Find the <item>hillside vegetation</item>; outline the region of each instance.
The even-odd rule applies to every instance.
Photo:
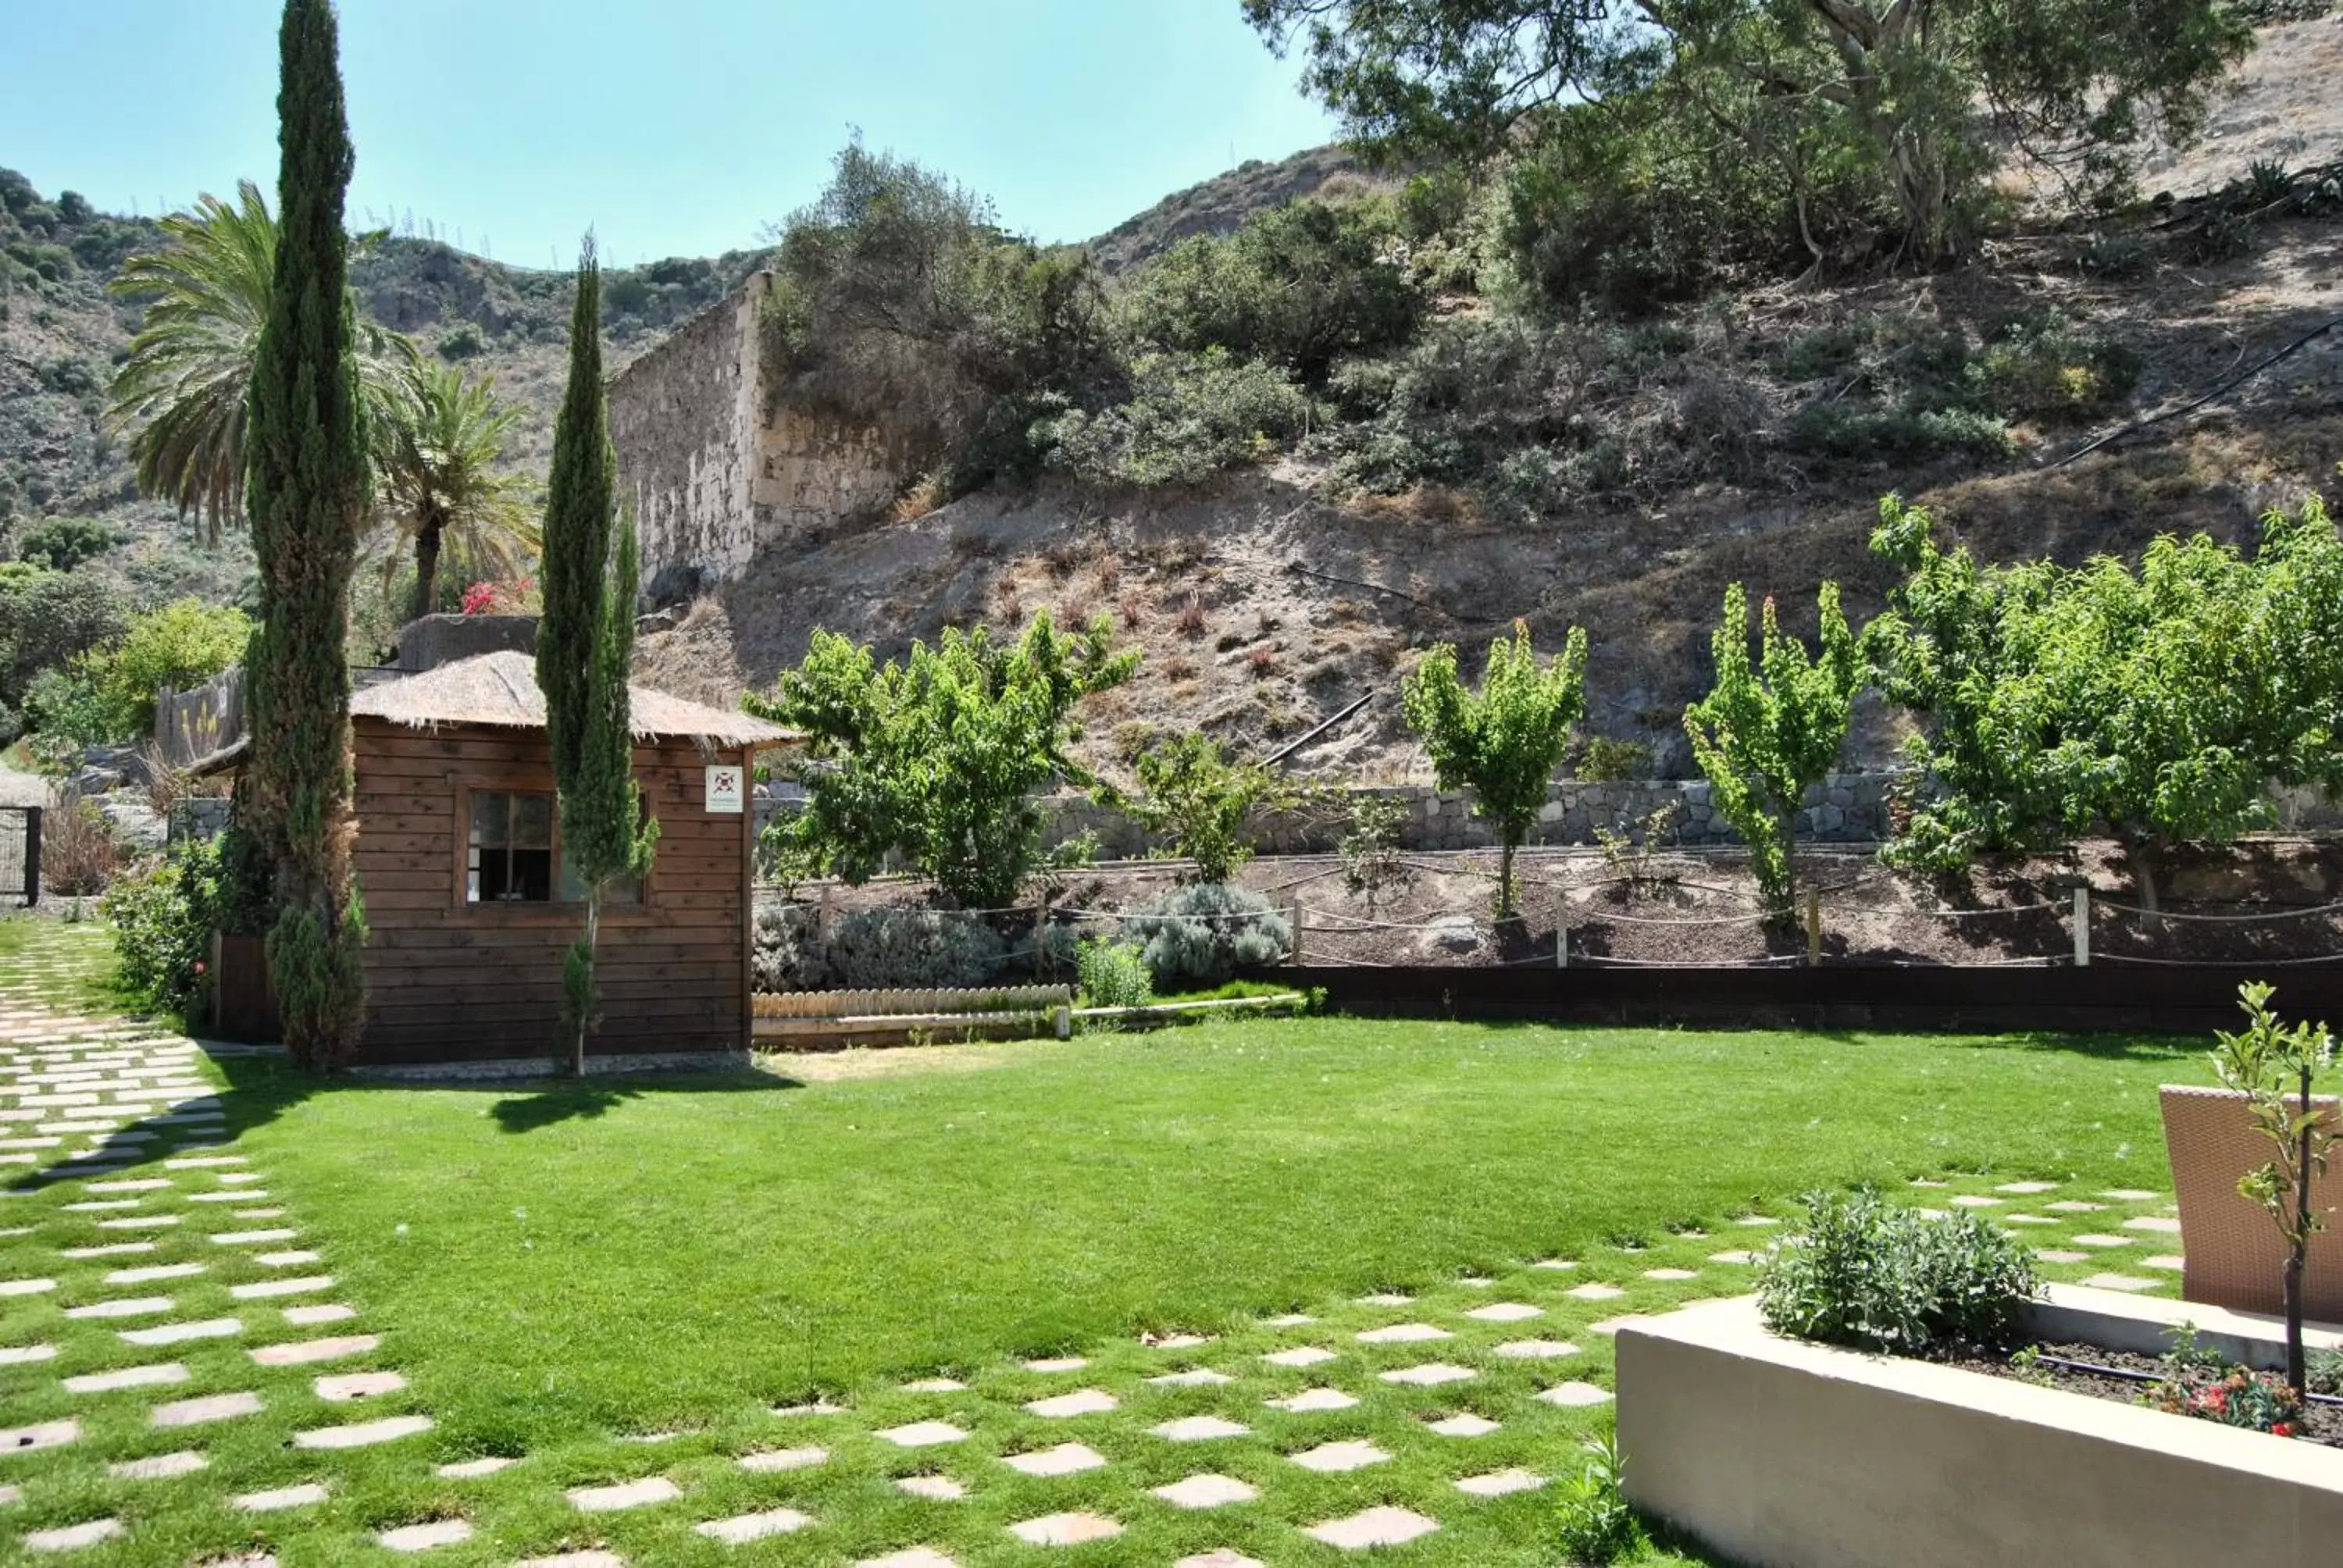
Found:
[[[619,367],[769,261],[783,276],[770,330],[790,397],[849,413],[882,405],[915,415],[925,457],[890,516],[769,559],[641,642],[637,664],[660,685],[723,701],[770,683],[823,627],[890,653],[947,627],[1105,612],[1147,657],[1135,680],[1091,704],[1091,759],[1113,764],[1155,730],[1204,729],[1256,756],[1281,750],[1363,696],[1364,709],[1313,743],[1310,759],[1385,777],[1421,775],[1399,715],[1397,679],[1433,641],[1482,645],[1520,618],[1550,647],[1574,623],[1591,631],[1590,728],[1649,746],[1657,769],[1688,767],[1678,717],[1708,679],[1706,639],[1729,580],[1811,616],[1816,582],[1835,578],[1856,618],[1877,609],[1888,578],[1864,548],[1884,491],[1919,499],[1985,559],[2128,551],[2172,529],[2250,541],[2259,512],[2318,487],[2343,451],[2343,334],[2330,334],[2203,408],[2060,461],[2145,417],[2176,408],[2331,318],[2343,216],[2331,84],[2343,61],[2343,25],[2318,15],[2261,27],[2245,61],[2196,108],[2197,141],[2141,144],[2137,186],[2114,179],[2078,206],[2038,167],[2012,161],[1948,212],[1940,260],[1912,266],[1894,181],[1843,158],[1827,220],[1661,115],[1594,137],[1566,110],[1520,111],[1498,156],[1469,155],[1381,126],[1384,163],[1323,148],[1179,192],[1083,249],[1044,250],[1001,232],[986,205],[938,173],[850,147],[830,193],[780,226],[775,249],[654,264],[606,278],[610,362]],[[104,393],[142,311],[106,286],[157,230],[0,176],[0,554],[63,522],[93,519],[118,541],[85,562],[142,603],[245,596],[250,558],[234,532],[212,550],[164,508],[136,500]],[[362,312],[446,361],[487,373],[525,412],[504,458],[533,487],[547,458],[571,282],[393,234],[363,244],[351,274]],[[1892,738],[1866,709],[1856,749],[1877,758]]]

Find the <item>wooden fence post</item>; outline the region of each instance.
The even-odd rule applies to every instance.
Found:
[[[1806,890],[1806,905],[1805,919],[1807,940],[1807,961],[1810,965],[1818,964],[1822,955],[1822,928],[1819,889],[1810,885]]]
[[[832,902],[835,888],[825,886],[821,892],[816,913],[816,931],[818,939],[826,944],[830,939],[833,912]]]
[[[1554,890],[1555,912],[1555,968],[1567,969],[1567,902],[1563,890],[1558,886]]]
[[[1298,892],[1291,901],[1291,937],[1289,963],[1293,966],[1302,966],[1304,962],[1303,907]]]
[[[2090,962],[2090,903],[2089,891],[2087,886],[2077,886],[2072,891],[2073,958],[2076,967],[2088,967]]]
[[[25,884],[24,896],[26,909],[36,907],[40,899],[42,878],[42,845],[45,810],[39,807],[27,808],[25,814],[24,861]]]

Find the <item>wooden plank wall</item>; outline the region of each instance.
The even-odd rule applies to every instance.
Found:
[[[580,932],[582,915],[578,905],[468,906],[463,902],[461,795],[466,787],[550,790],[549,759],[544,733],[457,725],[426,732],[362,718],[354,721],[359,877],[370,932],[366,959],[369,1013],[359,1063],[460,1061],[554,1054],[560,1047],[558,1024],[563,950]],[[598,970],[605,1015],[591,1049],[603,1055],[743,1050],[749,1044],[749,815],[710,815],[704,810],[704,769],[711,762],[746,764],[738,749],[709,758],[686,740],[639,743],[635,773],[661,831],[645,908],[605,911]]]

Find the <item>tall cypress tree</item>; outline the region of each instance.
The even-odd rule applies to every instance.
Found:
[[[573,1071],[584,1075],[588,1039],[598,1020],[594,967],[602,905],[617,883],[648,875],[658,832],[658,823],[642,819],[639,791],[632,777],[632,738],[628,689],[639,564],[633,520],[617,508],[616,454],[608,437],[599,339],[599,280],[594,241],[589,234],[581,254],[573,313],[568,381],[557,425],[542,548],[542,609],[536,647],[537,678],[545,697],[565,868],[585,890],[584,932],[565,954],[563,1028],[571,1046]]]
[[[246,826],[272,877],[276,911],[266,947],[287,1046],[297,1062],[328,1070],[347,1061],[362,1029],[364,919],[350,859],[349,681],[345,655],[348,587],[369,487],[347,272],[344,198],[354,164],[338,70],[337,25],[329,0],[287,0],[280,30],[280,229],[269,307],[256,355],[247,421],[247,511],[259,571],[261,621],[246,655],[253,756]]]

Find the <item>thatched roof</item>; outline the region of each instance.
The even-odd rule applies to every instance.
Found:
[[[534,658],[526,653],[508,651],[484,654],[367,688],[353,694],[351,714],[419,729],[447,725],[477,725],[541,729],[546,722],[545,700],[536,683]],[[740,712],[728,711],[638,686],[629,689],[632,726],[637,738],[683,738],[709,746],[774,746],[802,739],[798,733]]]

